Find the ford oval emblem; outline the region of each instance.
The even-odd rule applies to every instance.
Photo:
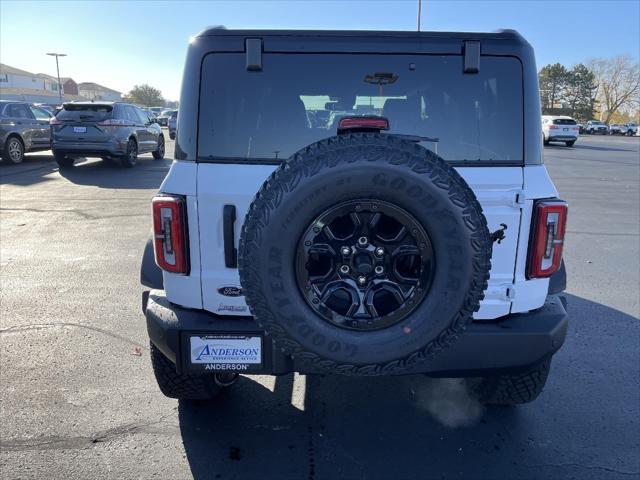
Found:
[[[242,296],[242,291],[240,287],[234,286],[225,286],[218,289],[218,292],[222,295],[230,297],[237,297]]]

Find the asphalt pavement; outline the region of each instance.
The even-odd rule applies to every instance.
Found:
[[[29,155],[21,166],[0,165],[0,477],[10,479],[24,478],[299,479],[409,479],[524,478],[627,479],[640,477],[640,323],[639,286],[640,230],[640,138],[582,137],[573,148],[552,145],[544,149],[548,170],[570,209],[565,258],[568,274],[567,294],[571,323],[566,344],[555,357],[547,387],[538,401],[516,408],[483,408],[472,400],[458,381],[417,376],[397,378],[353,378],[312,376],[244,377],[215,402],[193,405],[162,397],[151,372],[146,329],[140,306],[139,262],[150,228],[150,201],[170,166],[170,160],[155,160],[146,154],[132,170],[95,160],[85,161],[61,173],[49,153]],[[174,142],[168,142],[168,156],[172,155]]]

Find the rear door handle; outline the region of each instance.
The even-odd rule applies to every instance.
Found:
[[[224,248],[225,266],[228,268],[237,268],[237,250],[235,247],[234,230],[236,218],[236,207],[233,205],[224,205],[223,210],[223,236]]]

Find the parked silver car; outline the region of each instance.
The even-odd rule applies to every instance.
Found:
[[[73,102],[64,104],[62,109],[51,121],[51,145],[56,161],[60,167],[72,167],[76,157],[96,156],[105,159],[119,159],[123,166],[131,167],[135,165],[138,154],[152,152],[154,158],[163,159],[165,151],[165,142],[161,127],[141,109],[133,105],[117,102]]]
[[[170,116],[173,111],[172,109],[166,109],[168,110],[163,110],[159,116],[157,116],[157,120],[160,126],[168,126],[168,120]]]

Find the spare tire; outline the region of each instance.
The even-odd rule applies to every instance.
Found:
[[[329,138],[308,146],[283,163],[262,186],[247,213],[240,238],[239,265],[241,285],[252,314],[283,351],[319,370],[355,375],[374,375],[405,372],[449,346],[471,321],[486,288],[489,275],[492,242],[480,204],[462,177],[439,156],[411,141],[390,135],[363,133]]]

